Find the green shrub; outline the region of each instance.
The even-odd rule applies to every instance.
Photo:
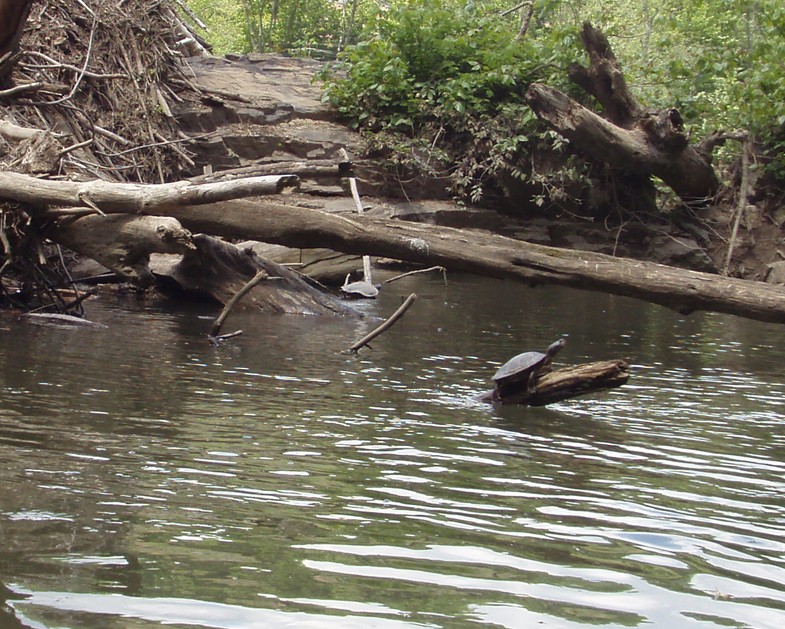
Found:
[[[388,137],[387,147],[393,151],[401,144],[391,139],[396,135],[417,139],[420,146],[453,163],[452,182],[455,194],[478,201],[497,175],[505,172],[520,180],[526,177],[527,169],[519,167],[544,130],[522,99],[528,85],[536,79],[565,87],[566,65],[577,56],[577,39],[573,29],[568,33],[551,29],[545,38],[530,36],[518,40],[516,20],[502,17],[491,2],[466,3],[453,0],[409,0],[390,9],[371,37],[344,51],[339,64],[325,73],[324,99],[357,129]],[[431,160],[413,160],[413,167]],[[402,156],[393,157],[400,165]]]

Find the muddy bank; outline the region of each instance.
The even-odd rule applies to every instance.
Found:
[[[322,62],[265,54],[252,54],[227,58],[199,57],[186,60],[194,82],[205,94],[199,103],[181,107],[176,114],[183,130],[191,136],[205,135],[195,144],[194,175],[200,174],[205,167],[216,170],[263,165],[282,169],[305,162],[339,163],[341,149],[346,149],[353,158],[360,191],[370,215],[461,228],[486,230],[534,243],[645,260],[699,271],[716,272],[725,262],[732,217],[731,209],[716,207],[705,210],[699,220],[632,222],[617,225],[552,209],[545,213],[517,202],[489,209],[469,208],[450,199],[444,181],[396,181],[380,164],[364,157],[367,149],[361,136],[337,121],[331,109],[321,101],[320,87],[314,78],[322,67]],[[781,229],[782,222],[753,206],[749,207],[735,243],[731,274],[749,279],[785,281],[785,261],[785,238]],[[345,179],[301,174],[302,183],[298,192],[281,200],[286,203],[338,213],[353,213],[354,207]]]

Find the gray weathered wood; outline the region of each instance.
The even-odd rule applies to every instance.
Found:
[[[63,206],[82,206],[86,204],[97,207],[104,212],[136,212],[150,214],[158,213],[169,207],[215,203],[227,200],[253,196],[280,193],[286,188],[297,187],[300,179],[294,175],[280,175],[262,176],[210,183],[196,184],[186,181],[163,184],[116,183],[99,180],[80,182],[48,180],[12,172],[0,172],[0,199],[12,200],[38,206],[56,205]]]
[[[487,276],[517,280],[533,285],[548,283],[638,298],[686,313],[698,310],[716,311],[763,321],[785,323],[785,287],[675,268],[654,263],[532,244],[488,233],[365,217],[348,217],[266,201],[235,200],[218,205],[174,208],[168,213],[194,232],[210,233],[230,238],[244,238],[301,248],[326,247],[347,253],[388,257]]]

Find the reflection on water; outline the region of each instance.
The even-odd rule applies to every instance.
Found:
[[[245,334],[216,349],[204,340],[215,312],[181,312],[136,304],[94,303],[88,313],[108,329],[56,328],[1,320],[0,467],[0,627],[147,627],[169,625],[212,627],[532,627],[639,626],[780,628],[785,617],[785,438],[781,427],[785,377],[781,370],[785,332],[781,328],[712,314],[680,315],[631,300],[557,289],[530,290],[513,284],[453,278],[449,285],[423,276],[392,285],[365,310],[384,317],[412,290],[420,297],[408,315],[358,356],[342,351],[377,325],[377,321],[234,315],[225,327],[243,328]],[[571,336],[557,363],[629,357],[634,376],[622,389],[545,408],[492,408],[473,401],[502,362],[523,349],[543,349],[563,333]]]

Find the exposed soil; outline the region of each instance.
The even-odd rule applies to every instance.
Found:
[[[197,106],[189,105],[176,112],[183,129],[190,134],[216,133],[198,144],[197,169],[211,164],[215,170],[259,164],[284,164],[302,160],[340,160],[340,150],[344,147],[355,160],[355,169],[364,203],[372,214],[456,227],[484,229],[536,243],[646,260],[713,273],[724,267],[733,219],[733,208],[714,207],[703,210],[699,219],[679,226],[663,220],[657,223],[628,222],[617,226],[552,210],[545,214],[521,213],[518,208],[500,207],[495,210],[468,208],[451,200],[441,182],[396,182],[371,161],[364,159],[365,147],[362,137],[336,120],[332,111],[321,100],[319,84],[313,79],[323,65],[319,62],[267,54],[254,54],[224,58],[192,58],[187,61],[194,83],[209,95]],[[784,211],[771,212],[749,205],[739,229],[729,274],[755,280],[785,281],[785,257]],[[304,180],[299,193],[284,200],[288,203],[335,212],[354,212],[349,190],[337,181]]]

